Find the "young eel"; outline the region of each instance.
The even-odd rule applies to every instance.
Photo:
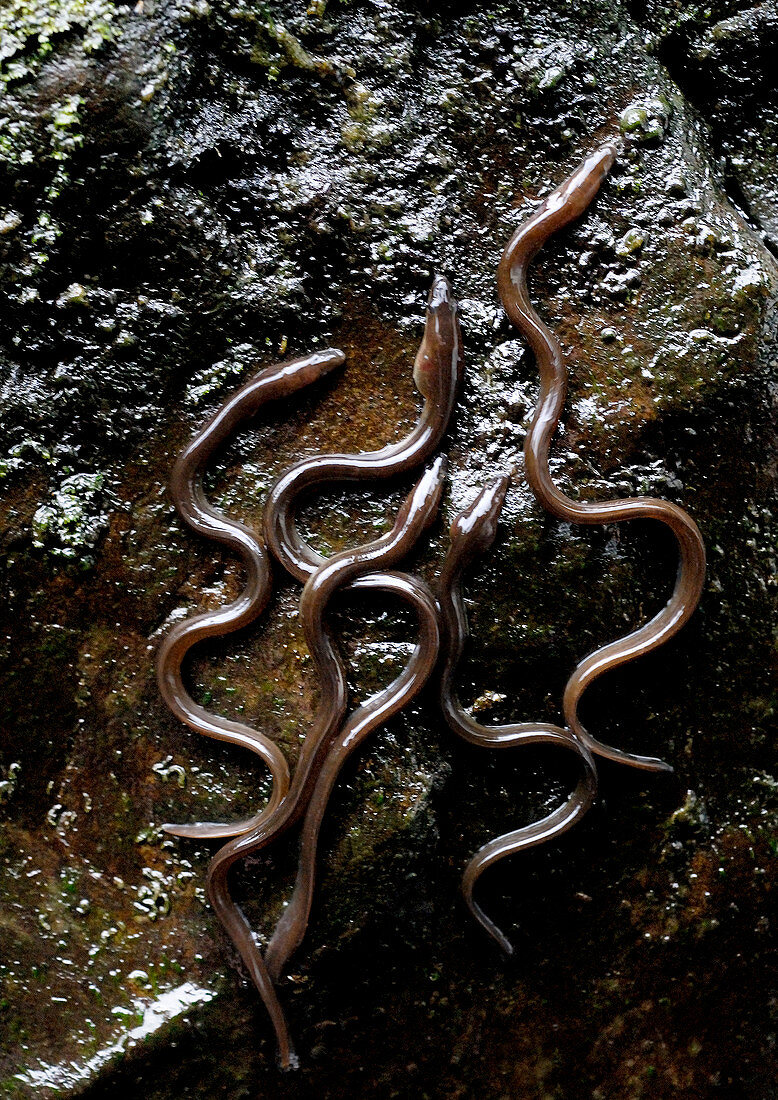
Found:
[[[595,752],[607,758],[648,770],[669,771],[673,768],[659,759],[632,754],[604,744],[585,731],[578,717],[578,704],[586,688],[605,672],[657,648],[676,634],[691,616],[700,599],[705,575],[705,548],[697,525],[682,508],[657,498],[639,497],[597,503],[576,501],[563,494],[552,481],[549,466],[549,449],[565,400],[567,373],[562,346],[534,309],[527,286],[528,264],[550,236],[581,215],[588,207],[616,158],[616,146],[606,143],[586,159],[576,171],[544,200],[535,213],[513,233],[498,266],[498,290],[507,315],[535,352],[540,374],[540,394],[524,447],[526,477],[541,506],[561,520],[584,524],[601,524],[636,519],[655,519],[669,526],[679,546],[679,566],[675,586],[669,601],[649,622],[624,637],[602,647],[579,662],[566,687],[563,704],[566,724]]]
[[[284,1015],[249,924],[230,894],[228,877],[231,867],[240,859],[259,851],[298,820],[308,804],[308,794],[321,769],[325,753],[340,725],[346,698],[346,676],[325,624],[325,610],[333,594],[379,562],[388,567],[405,555],[435,518],[439,506],[445,460],[439,457],[407,498],[390,533],[372,543],[334,555],[308,579],[301,598],[301,613],[311,654],[318,671],[322,688],[322,698],[314,725],[305,739],[289,792],[276,809],[260,826],[228,842],[212,859],[208,870],[207,887],[211,905],[240,953],[267,1008],[276,1033],[281,1063],[286,1067],[295,1064]],[[429,662],[436,660],[437,646],[432,654],[429,628],[430,602],[420,584],[401,574],[378,573],[376,587],[401,595],[417,612],[422,635],[408,667],[415,683]]]
[[[335,480],[389,477],[414,467],[436,448],[447,428],[461,382],[463,357],[456,302],[447,278],[437,276],[429,294],[424,335],[414,363],[414,381],[425,402],[417,425],[404,440],[378,451],[351,455],[324,455],[305,460],[286,471],[271,490],[265,515],[265,529],[268,546],[290,573],[300,579],[326,575],[324,560],[301,540],[292,518],[299,495],[306,490]],[[288,958],[304,938],[313,895],[318,837],[327,802],[345,761],[366,737],[417,694],[431,673],[431,666],[422,673],[408,665],[405,674],[351,716],[327,754],[318,775],[302,831],[299,869],[293,895],[271,939],[265,958],[270,974],[276,980]],[[380,587],[381,574],[373,578],[364,577],[357,583]]]
[[[186,446],[176,461],[171,478],[171,495],[180,516],[195,532],[217,541],[240,554],[247,572],[246,586],[237,600],[217,610],[202,613],[174,626],[162,641],[157,658],[157,676],[161,695],[174,715],[202,735],[245,747],[258,754],[269,768],[273,783],[269,801],[262,811],[247,821],[229,824],[165,825],[166,831],[182,836],[229,836],[252,827],[276,808],[290,787],[287,762],[278,747],[262,733],[243,724],[210,713],[193,701],[183,682],[182,665],[190,649],[204,639],[233,632],[256,620],[268,602],[271,586],[268,555],[262,543],[248,527],[223,515],[208,502],[203,491],[201,476],[204,465],[237,426],[252,417],[265,403],[289,396],[341,365],[345,358],[340,350],[328,349],[308,356],[268,367],[233,394]]]
[[[292,576],[304,582],[325,560],[303,541],[295,525],[294,516],[300,494],[329,484],[344,481],[384,479],[406,472],[420,465],[436,451],[448,426],[461,383],[463,368],[461,335],[457,318],[458,307],[449,282],[444,276],[436,276],[429,294],[424,335],[414,364],[414,380],[424,399],[423,409],[415,427],[402,441],[376,451],[359,454],[318,454],[296,463],[279,478],[271,489],[265,512],[265,537],[268,548]]]
[[[468,635],[468,626],[461,590],[461,575],[475,558],[485,553],[495,540],[498,519],[509,483],[508,477],[498,477],[482,489],[471,505],[455,518],[451,527],[451,545],[441,573],[439,592],[442,630],[442,670],[440,684],[440,702],[445,719],[453,731],[472,744],[494,748],[510,748],[528,744],[552,744],[573,751],[582,762],[585,772],[566,803],[538,821],[491,840],[477,851],[468,863],[463,876],[462,887],[466,902],[474,916],[510,956],[514,950],[507,938],[474,901],[473,892],[476,882],[486,869],[504,857],[559,836],[579,820],[592,805],[597,791],[597,775],[594,761],[586,745],[573,733],[547,723],[522,723],[490,727],[481,725],[462,709],[456,697],[453,678],[463,653]]]
[[[298,872],[293,893],[272,936],[265,954],[265,963],[273,981],[277,981],[287,960],[304,939],[313,899],[319,833],[328,801],[346,760],[367,737],[416,697],[428,680],[436,664],[439,645],[438,611],[434,598],[425,584],[416,578],[407,576],[401,579],[407,593],[411,588],[415,593],[415,605],[419,619],[419,635],[414,652],[402,673],[386,688],[372,697],[350,716],[327,753],[318,775],[305,816],[301,838]]]
[[[265,509],[265,535],[268,547],[295,578],[305,582],[326,560],[300,540],[293,518],[299,494],[311,488],[335,481],[385,478],[406,472],[423,462],[438,446],[447,428],[461,383],[463,368],[462,345],[457,315],[458,307],[447,278],[437,275],[429,293],[425,331],[414,365],[414,380],[425,401],[418,424],[404,440],[375,452],[360,454],[316,455],[296,464],[280,477],[271,490]],[[177,835],[203,839],[235,835],[250,831],[258,822],[258,814],[249,819],[231,824],[195,823],[183,826],[165,825],[166,830]],[[371,574],[357,578],[348,588],[382,590],[382,574]]]

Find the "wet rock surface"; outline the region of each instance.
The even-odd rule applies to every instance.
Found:
[[[778,774],[775,745],[776,459],[775,4],[517,4],[358,2],[140,2],[14,0],[0,11],[0,293],[0,559],[2,563],[0,1095],[101,1097],[120,1088],[150,1097],[343,1096],[515,1097],[773,1096],[775,1079]],[[676,567],[671,539],[648,523],[585,530],[553,522],[536,507],[522,477],[522,444],[537,391],[535,364],[498,306],[494,268],[513,227],[606,135],[623,143],[616,167],[588,215],[544,249],[533,266],[532,296],[562,339],[572,372],[564,420],[553,447],[553,475],[568,494],[591,500],[646,493],[682,503],[699,523],[709,550],[708,581],[699,613],[668,647],[609,676],[584,698],[583,722],[603,740],[670,760],[675,776],[646,776],[603,765],[599,806],[560,843],[505,862],[480,883],[481,899],[516,942],[516,959],[503,961],[458,902],[460,868],[479,844],[558,805],[576,778],[555,755],[528,750],[506,759],[451,742],[429,694],[369,745],[346,771],[329,815],[318,902],[307,938],[280,989],[304,1066],[293,1078],[277,1074],[269,1025],[203,897],[208,845],[165,839],[162,822],[241,817],[268,795],[266,775],[242,754],[196,737],[169,716],[157,694],[153,664],[157,642],[179,616],[233,599],[244,583],[238,564],[179,523],[165,489],[174,455],[231,390],[267,362],[333,343],[348,354],[344,373],[257,418],[211,466],[205,484],[213,502],[255,524],[272,478],[303,452],[374,448],[405,433],[417,415],[410,370],[432,271],[448,272],[459,295],[469,375],[450,443],[449,519],[495,471],[515,472],[495,551],[467,580],[473,642],[459,691],[484,722],[560,718],[561,689],[582,655],[647,618],[666,600]],[[279,579],[273,603],[258,627],[197,650],[188,672],[198,702],[267,730],[293,758],[317,698],[291,584]],[[343,602],[335,613],[360,699],[400,669],[413,625],[390,604]],[[315,497],[304,520],[325,553],[385,529],[408,484]],[[250,862],[235,885],[260,937],[270,933],[295,874],[293,838]],[[433,581],[447,543],[442,522],[412,565]]]

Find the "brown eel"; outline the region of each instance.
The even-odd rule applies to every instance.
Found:
[[[457,316],[458,308],[449,281],[443,276],[435,276],[428,298],[424,335],[414,362],[414,381],[425,402],[414,429],[403,440],[380,450],[358,454],[318,455],[299,462],[280,477],[271,490],[265,514],[266,542],[274,555],[296,579],[305,580],[324,567],[324,560],[301,539],[293,521],[298,499],[306,491],[342,480],[383,479],[410,470],[435,451],[446,431],[461,384],[463,369],[462,343]],[[353,715],[340,732],[321,766],[303,828],[299,871],[293,896],[272,938],[267,955],[268,968],[275,979],[288,957],[301,941],[307,925],[313,891],[318,834],[328,798],[346,758],[375,729],[417,693],[430,674],[431,668],[422,677],[416,672],[401,684],[402,677]],[[380,587],[380,575],[362,579],[358,584]]]
[[[564,694],[565,723],[598,755],[647,770],[670,771],[672,767],[657,758],[637,755],[601,743],[585,730],[578,717],[579,700],[588,686],[607,671],[659,647],[677,633],[688,620],[699,602],[705,578],[705,548],[699,529],[686,511],[672,503],[646,496],[595,503],[575,501],[562,493],[554,484],[549,469],[549,449],[564,404],[567,379],[566,365],[562,346],[532,305],[527,285],[527,270],[534,256],[550,236],[581,215],[591,203],[616,158],[616,146],[607,142],[583,161],[579,168],[544,200],[536,211],[514,232],[500,260],[497,277],[499,293],[508,317],[529,343],[537,359],[540,375],[540,394],[524,447],[526,477],[539,503],[554,516],[565,521],[584,524],[602,524],[635,519],[655,519],[669,526],[679,546],[679,566],[674,589],[668,603],[647,623],[627,635],[596,650],[580,662],[571,675]]]
[[[182,665],[191,648],[204,639],[236,631],[255,620],[265,608],[272,588],[267,551],[251,528],[224,515],[210,504],[203,491],[201,476],[206,463],[238,425],[252,417],[265,403],[287,397],[341,365],[345,358],[340,350],[328,349],[319,353],[267,367],[231,396],[196,435],[178,457],[171,478],[171,496],[181,518],[193,531],[219,542],[238,553],[246,566],[247,582],[238,600],[216,610],[202,613],[174,626],[162,641],[157,658],[157,679],[162,696],[173,714],[200,734],[245,747],[258,754],[269,768],[272,779],[271,797],[263,810],[249,820],[228,824],[164,825],[165,831],[182,836],[231,836],[251,828],[277,807],[289,788],[289,768],[279,748],[263,734],[246,725],[210,713],[193,701],[183,682]]]
[[[208,869],[207,888],[211,904],[239,952],[269,1012],[276,1033],[281,1064],[286,1067],[296,1064],[284,1015],[249,924],[230,894],[228,876],[235,862],[263,848],[298,820],[309,804],[308,791],[314,785],[324,763],[328,749],[340,726],[347,699],[345,671],[326,627],[325,612],[332,595],[378,563],[389,567],[405,555],[436,516],[440,501],[445,460],[441,456],[427,470],[402,507],[391,532],[369,544],[333,555],[307,581],[301,599],[301,612],[306,638],[321,684],[321,699],[315,720],[304,741],[289,793],[261,825],[227,843],[212,859]],[[437,635],[432,653],[429,619],[436,616],[434,601],[426,595],[423,586],[402,574],[376,573],[376,587],[399,594],[416,611],[420,625],[420,639],[406,669],[397,682],[404,692],[408,676],[414,685],[426,671],[429,660],[436,661]],[[387,716],[395,710],[386,708],[383,691],[376,697]]]
[[[414,380],[425,401],[416,425],[403,440],[376,451],[357,454],[318,454],[302,460],[288,469],[271,488],[265,512],[265,537],[268,548],[291,575],[304,582],[325,560],[301,539],[294,518],[299,497],[304,493],[328,484],[345,481],[386,479],[418,467],[436,451],[447,429],[460,387],[463,373],[462,341],[457,318],[458,306],[447,278],[436,275],[429,293],[424,335],[415,360]]]
[[[319,833],[328,801],[346,760],[372,732],[382,725],[417,696],[428,680],[436,664],[439,644],[439,633],[437,609],[434,598],[426,586],[416,578],[407,575],[402,581],[416,591],[416,609],[419,616],[419,634],[414,653],[402,673],[386,688],[372,697],[351,715],[332,744],[320,769],[303,824],[297,877],[293,893],[272,936],[265,954],[265,962],[272,980],[277,981],[286,962],[302,941],[307,927],[313,896]]]
[[[551,724],[527,722],[490,727],[477,723],[458,703],[453,683],[454,674],[463,654],[468,634],[468,626],[461,588],[462,573],[474,559],[486,552],[493,542],[509,482],[508,477],[498,477],[484,487],[472,503],[455,518],[451,526],[451,545],[442,569],[439,588],[442,634],[442,668],[440,684],[440,702],[445,719],[453,731],[472,744],[494,748],[509,748],[530,744],[551,744],[573,751],[583,763],[583,775],[567,801],[542,819],[493,839],[481,847],[469,861],[463,875],[462,888],[466,902],[474,916],[509,956],[514,950],[507,938],[474,900],[473,892],[476,882],[486,869],[501,859],[559,836],[581,819],[593,803],[597,790],[597,775],[594,761],[586,745],[575,734]]]
[[[413,587],[417,595],[416,609],[419,614],[419,635],[414,653],[397,679],[353,712],[333,742],[321,767],[306,813],[300,845],[300,855],[294,891],[278,923],[265,953],[265,965],[276,982],[288,959],[302,942],[307,928],[316,877],[316,857],[321,825],[330,796],[344,764],[367,737],[416,697],[427,682],[438,658],[438,614],[435,600],[424,583],[412,576],[406,576],[402,582]]]

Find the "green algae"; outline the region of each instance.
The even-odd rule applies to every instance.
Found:
[[[53,557],[72,561],[79,560],[83,569],[95,561],[88,553],[94,548],[107,526],[107,519],[96,512],[96,505],[105,498],[103,492],[105,477],[102,473],[71,475],[63,481],[49,503],[38,508],[32,519],[33,547],[44,549]]]
[[[117,29],[114,24],[115,6],[108,0],[54,0],[53,4],[32,0],[10,0],[0,10],[0,101],[15,96],[38,76],[44,64],[62,47],[69,51],[74,45],[86,58],[116,37]],[[84,142],[79,127],[79,112],[84,103],[82,97],[75,93],[48,106],[44,114],[45,128],[36,114],[4,115],[0,123],[0,165],[21,167],[31,165],[34,159],[43,156],[61,164],[48,186],[47,199],[54,200],[68,180],[66,164],[72,153]],[[37,230],[38,240],[46,240],[56,232],[40,216]]]
[[[289,66],[302,72],[340,81],[353,79],[355,74],[353,68],[339,59],[321,56],[308,50],[298,36],[275,14],[273,4],[240,1],[230,4],[223,14],[229,24],[240,26],[251,62],[265,70],[270,81],[276,81],[284,69]],[[307,14],[320,18],[324,15],[324,6],[316,7]],[[222,5],[214,5],[221,14]],[[244,35],[247,28],[250,35]],[[212,13],[210,9],[204,15]]]
[[[75,42],[85,54],[91,54],[114,39],[117,29],[114,22],[116,10],[112,0],[7,0],[0,10],[0,38],[2,42],[0,53],[0,81],[6,89],[15,83],[32,80],[38,73],[43,62],[50,57],[63,42]]]

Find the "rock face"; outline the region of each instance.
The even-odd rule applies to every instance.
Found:
[[[394,0],[147,0],[11,0],[0,12],[0,292],[0,444],[2,912],[0,1093],[9,1096],[103,1095],[116,1088],[152,1097],[334,1096],[535,1097],[773,1096],[776,1075],[775,898],[778,881],[778,765],[775,743],[776,468],[777,109],[775,4],[644,2],[434,4]],[[554,476],[570,495],[593,499],[646,493],[682,503],[699,523],[709,550],[708,584],[696,618],[668,647],[606,678],[585,697],[583,720],[602,740],[667,758],[677,770],[670,779],[603,766],[599,807],[561,843],[505,862],[478,886],[485,906],[512,932],[517,960],[505,965],[457,901],[460,868],[480,843],[557,805],[574,779],[552,753],[490,754],[452,743],[429,694],[361,752],[333,801],[315,918],[282,991],[304,1066],[294,1080],[277,1076],[269,1027],[202,894],[208,846],[164,838],[162,822],[241,817],[267,797],[266,776],[240,753],[195,737],[165,711],[153,680],[155,645],[176,618],[230,600],[243,586],[239,565],[180,524],[165,490],[173,457],[211,410],[262,364],[331,343],[348,353],[345,373],[255,421],[211,467],[206,489],[224,510],[256,524],[272,478],[302,453],[374,448],[405,433],[417,414],[410,371],[432,272],[449,273],[459,296],[469,375],[450,445],[449,518],[494,471],[515,473],[495,551],[468,579],[473,644],[459,692],[487,721],[560,720],[561,689],[584,653],[647,619],[666,599],[676,567],[672,542],[651,524],[585,529],[554,523],[537,508],[522,478],[522,444],[537,391],[535,364],[499,309],[495,267],[513,227],[603,138],[623,143],[616,167],[590,212],[534,261],[532,295],[565,344],[571,375],[564,422],[554,443]],[[279,578],[274,604],[259,627],[199,651],[189,674],[200,702],[268,730],[293,758],[317,699],[290,584]],[[399,670],[413,626],[390,605],[349,602],[336,612],[358,699]],[[408,484],[316,497],[304,518],[325,553],[385,529]],[[247,866],[235,886],[260,936],[271,931],[295,871],[293,841]],[[414,565],[432,582],[447,545],[444,523]]]

